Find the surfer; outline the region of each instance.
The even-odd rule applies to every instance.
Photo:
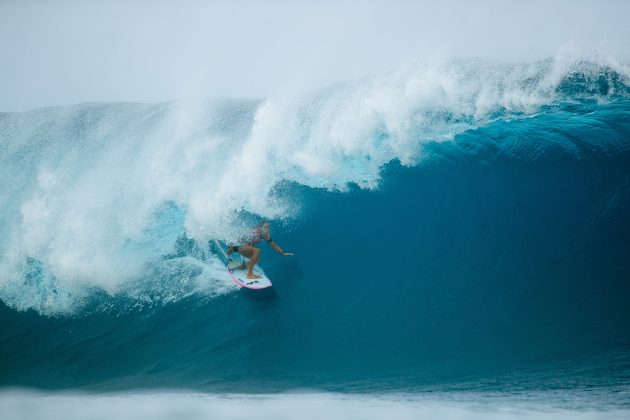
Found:
[[[257,224],[257,226],[251,230],[250,234],[243,240],[241,245],[231,245],[227,252],[228,258],[233,252],[237,252],[245,257],[249,258],[249,263],[248,268],[247,279],[257,279],[262,277],[253,273],[254,266],[257,264],[260,259],[260,249],[256,247],[262,240],[267,241],[273,249],[284,256],[292,256],[294,253],[285,252],[274,242],[270,235],[270,227],[268,222],[263,220]]]

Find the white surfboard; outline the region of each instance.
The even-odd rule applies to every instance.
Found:
[[[254,266],[253,273],[262,277],[258,279],[248,279],[247,275],[249,260],[238,253],[233,253],[228,257],[222,245],[216,240],[214,240],[215,245],[224,258],[225,258],[227,270],[233,280],[242,287],[253,289],[261,289],[273,286],[270,279],[265,275],[261,267],[257,265]]]

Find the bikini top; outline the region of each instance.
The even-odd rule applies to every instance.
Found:
[[[246,242],[251,245],[254,246],[261,242],[262,240],[266,240],[266,241],[271,243],[272,239],[269,233],[265,234],[263,233],[261,227],[257,227],[252,229],[251,233]]]

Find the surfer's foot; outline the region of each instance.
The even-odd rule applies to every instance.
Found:
[[[248,273],[247,275],[247,279],[259,279],[263,277],[256,275],[252,273]]]

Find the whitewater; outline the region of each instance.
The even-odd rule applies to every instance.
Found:
[[[540,61],[499,64],[479,59],[419,61],[381,75],[344,82],[315,90],[289,88],[265,99],[185,100],[157,103],[91,103],[0,113],[0,387],[0,406],[8,418],[22,418],[26,405],[37,418],[79,418],[99,412],[102,418],[154,415],[166,418],[181,410],[195,417],[268,418],[382,418],[393,411],[396,418],[625,418],[630,407],[630,304],[630,66],[608,56],[559,56]],[[296,256],[283,259],[264,247],[261,264],[275,287],[258,293],[241,289],[230,280],[211,240],[235,241],[263,217],[271,222],[273,239]]]

